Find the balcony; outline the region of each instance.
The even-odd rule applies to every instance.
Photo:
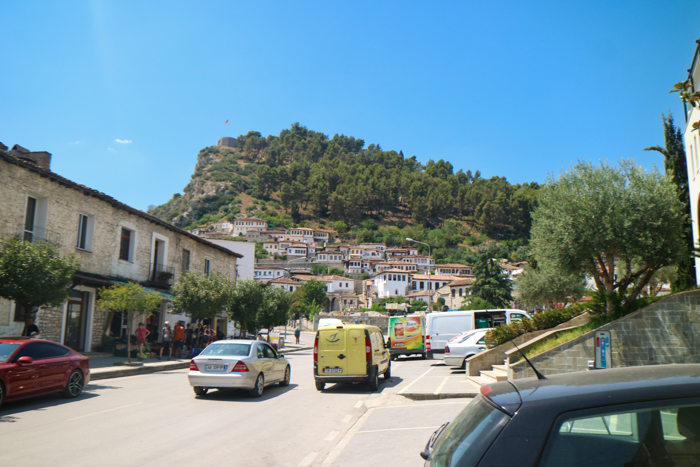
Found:
[[[16,228],[15,237],[32,243],[43,242],[49,243],[60,247],[60,233],[50,231],[35,225],[33,226],[28,226],[25,224],[21,224]]]
[[[165,285],[169,286],[174,283],[175,267],[165,264],[153,264],[149,276],[149,281],[156,283],[160,285]]]

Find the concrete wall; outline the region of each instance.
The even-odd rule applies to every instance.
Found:
[[[240,254],[244,257],[237,259],[238,278],[241,280],[254,280],[255,252],[255,243],[241,242],[226,240],[219,240],[213,239],[209,241]]]
[[[600,328],[611,331],[612,357],[612,365],[616,367],[679,363],[700,363],[700,291],[690,291],[673,295]],[[545,375],[581,371],[588,369],[588,361],[594,359],[594,330],[568,342],[530,359],[537,369]],[[509,378],[516,379],[535,376],[525,360],[509,366]]]

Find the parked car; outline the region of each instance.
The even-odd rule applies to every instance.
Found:
[[[385,381],[391,377],[391,364],[389,350],[379,327],[366,325],[344,325],[346,326],[328,327],[319,329],[316,334],[314,344],[314,377],[317,390],[322,391],[327,383],[351,382],[352,383],[367,382],[371,391],[377,391],[379,384],[379,375],[383,375]]]
[[[533,378],[483,385],[480,394],[452,421],[441,426],[433,435],[421,455],[426,461],[426,466],[462,466],[466,467],[499,466],[532,466],[549,467],[594,466],[599,467],[652,466],[663,467],[700,465],[700,364],[678,364],[620,368],[554,375],[542,380]]]
[[[84,356],[64,345],[45,340],[24,338],[5,338],[0,340],[0,406],[7,401],[17,400],[57,392],[61,392],[65,397],[72,398],[79,396],[83,388],[90,381],[89,358]]]
[[[210,389],[240,388],[248,390],[252,397],[260,397],[263,393],[264,387],[276,383],[282,386],[288,386],[290,381],[291,369],[289,362],[266,342],[250,340],[223,340],[214,342],[204,349],[198,356],[191,360],[188,375],[189,382],[197,396],[205,396]]]
[[[465,368],[467,359],[487,349],[485,342],[485,334],[493,329],[489,328],[486,329],[480,329],[468,332],[462,335],[459,339],[450,341],[445,347],[444,361],[445,365]]]

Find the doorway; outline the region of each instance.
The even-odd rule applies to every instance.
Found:
[[[72,290],[67,306],[66,325],[64,335],[64,344],[69,347],[77,351],[85,351],[85,333],[87,321],[87,308],[89,301],[89,293]]]

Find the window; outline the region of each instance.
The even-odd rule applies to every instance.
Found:
[[[92,251],[92,242],[94,223],[94,216],[80,213],[79,216],[78,231],[77,248],[88,251]]]
[[[122,228],[121,233],[120,250],[119,259],[121,260],[133,262],[133,255],[134,231],[126,228]]]
[[[585,458],[590,465],[611,465],[611,453],[614,453],[615,465],[642,465],[640,453],[643,453],[647,465],[692,465],[697,461],[700,450],[697,440],[700,435],[700,405],[689,406],[676,400],[669,406],[658,406],[659,402],[640,404],[636,404],[634,409],[619,407],[610,407],[564,414],[557,421],[554,427],[554,434],[548,441],[541,466],[565,465],[568,460]]]
[[[209,259],[205,259],[204,262],[204,274],[208,276],[210,272],[210,267],[211,263]]]
[[[186,249],[182,249],[182,271],[184,272],[189,271],[190,267],[190,251]]]

